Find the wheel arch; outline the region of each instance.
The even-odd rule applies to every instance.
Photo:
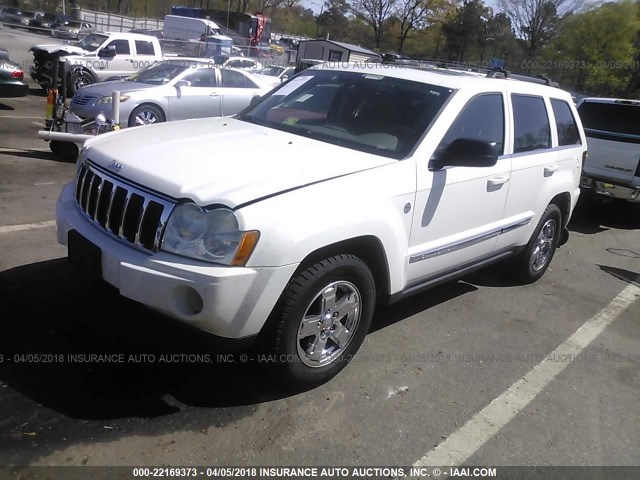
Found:
[[[382,243],[378,238],[372,235],[365,235],[340,241],[320,248],[308,254],[302,261],[294,273],[293,276],[306,269],[312,265],[326,258],[341,254],[350,254],[360,258],[367,266],[370,269],[373,276],[376,288],[376,295],[378,300],[386,298],[390,292],[390,279],[389,266],[386,253]]]
[[[564,192],[559,194],[552,198],[549,204],[555,204],[560,210],[562,218],[562,226],[565,227],[567,226],[569,220],[571,208],[571,197],[568,192]]]

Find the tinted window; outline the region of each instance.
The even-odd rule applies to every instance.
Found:
[[[222,81],[222,86],[229,88],[257,88],[257,86],[244,75],[242,73],[232,70],[221,69]]]
[[[111,42],[110,41],[109,46],[115,46],[117,55],[129,55],[130,53],[129,43],[128,40],[115,40]]]
[[[605,131],[608,132],[635,135],[640,135],[640,106],[587,102],[583,102],[579,107],[578,112],[585,128]]]
[[[578,128],[570,108],[566,102],[559,100],[552,99],[551,103],[555,118],[558,135],[558,146],[581,144]]]
[[[211,68],[202,68],[191,74],[186,76],[184,80],[191,82],[191,87],[215,87],[216,85],[215,69]]]
[[[543,98],[539,97],[519,95],[512,95],[513,110],[514,116],[514,153],[518,153],[547,148],[551,146],[550,126],[546,108]]]
[[[279,87],[257,104],[245,112],[239,119],[283,131],[352,149],[397,159],[407,157],[453,92],[448,88],[375,74],[340,71],[311,70],[298,75],[295,80]]]
[[[459,138],[465,138],[484,141],[495,144],[499,155],[503,154],[504,148],[504,134],[505,126],[503,98],[501,94],[486,94],[471,99],[463,109],[447,132],[438,148],[439,150],[447,147],[450,143]]]
[[[154,50],[152,42],[148,41],[135,40],[136,51],[138,55],[154,55]]]

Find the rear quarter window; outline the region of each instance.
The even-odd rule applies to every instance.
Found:
[[[558,146],[579,145],[581,141],[578,128],[574,117],[570,107],[567,102],[556,99],[551,99],[551,103],[555,119],[558,136]]]

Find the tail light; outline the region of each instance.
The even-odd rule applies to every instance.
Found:
[[[19,80],[22,81],[24,77],[24,72],[21,70],[15,70],[11,73],[11,77]]]

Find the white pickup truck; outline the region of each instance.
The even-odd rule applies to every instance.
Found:
[[[57,58],[64,56],[68,67],[66,76],[67,94],[72,95],[83,86],[105,80],[110,77],[125,76],[163,60],[162,50],[158,38],[148,35],[116,32],[108,33],[94,33],[86,37],[81,41],[71,45],[36,45],[30,49],[34,56],[34,63],[30,73],[32,78],[45,89],[50,84],[54,76],[55,63]],[[60,78],[62,74],[61,68],[58,74]]]

